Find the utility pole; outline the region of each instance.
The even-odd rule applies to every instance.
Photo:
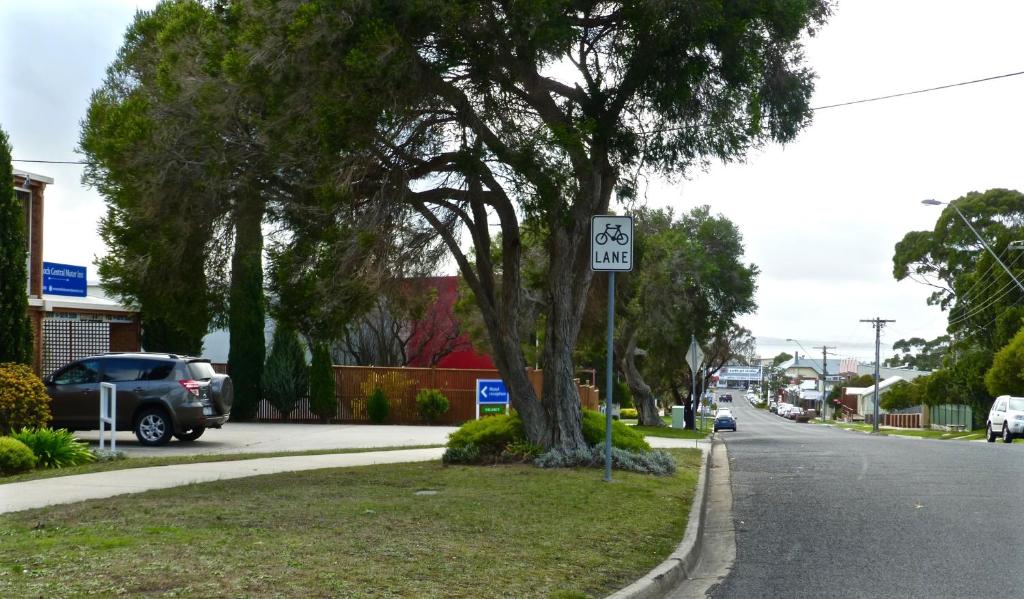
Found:
[[[875,356],[875,364],[874,377],[875,385],[873,405],[873,414],[872,433],[878,433],[879,429],[878,421],[879,417],[880,390],[879,387],[880,380],[879,376],[880,362],[880,333],[882,328],[888,323],[895,322],[895,320],[886,320],[877,317],[873,319],[861,319],[860,322],[865,322],[872,323],[876,331]]]
[[[820,347],[814,347],[814,349],[822,349],[822,380],[821,409],[822,419],[827,422],[828,419],[828,409],[826,393],[827,385],[827,355],[829,349],[836,349],[836,346],[830,346],[824,345]]]

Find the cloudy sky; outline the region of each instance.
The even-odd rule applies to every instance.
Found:
[[[939,209],[920,205],[921,198],[949,201],[970,191],[1001,187],[1024,190],[1024,170],[1017,144],[1024,136],[1024,75],[897,99],[818,111],[812,124],[792,145],[769,147],[750,155],[744,164],[717,165],[677,182],[653,181],[647,191],[648,203],[685,209],[704,203],[735,221],[744,234],[748,260],[760,266],[759,311],[742,322],[757,335],[764,355],[798,347],[783,340],[793,337],[807,348],[824,343],[837,346],[837,354],[866,357],[872,353],[873,330],[858,320],[878,316],[897,320],[882,335],[888,341],[910,336],[933,337],[944,332],[944,314],[925,305],[926,289],[912,282],[897,283],[891,276],[893,246],[908,230],[931,229]],[[807,59],[818,75],[814,107],[1004,74],[1024,70],[1018,26],[1024,21],[1024,4],[1002,0],[848,0],[840,3],[832,20],[807,46]],[[154,3],[130,0],[4,0],[0,5],[0,124],[10,133],[16,160],[78,160],[74,150],[90,92],[98,87],[136,10],[151,8]],[[45,257],[48,261],[88,265],[93,278],[92,257],[106,253],[95,226],[104,209],[100,196],[80,184],[80,166],[16,162],[15,167],[55,178],[47,194]]]

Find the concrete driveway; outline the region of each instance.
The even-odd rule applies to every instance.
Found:
[[[132,457],[282,452],[315,450],[426,445],[440,445],[446,443],[448,435],[457,427],[429,426],[356,425],[329,424],[228,423],[221,429],[209,429],[197,441],[186,443],[174,439],[167,445],[160,447],[148,447],[140,444],[132,432],[124,431],[117,433],[117,448]],[[75,436],[94,446],[98,445],[99,431],[80,431]]]

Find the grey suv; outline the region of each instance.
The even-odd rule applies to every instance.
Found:
[[[101,381],[116,385],[116,425],[118,430],[132,430],[143,445],[165,445],[173,436],[182,441],[193,441],[199,438],[207,428],[219,428],[229,419],[234,390],[229,376],[215,373],[209,360],[163,353],[112,353],[89,357],[70,363],[45,379],[46,388],[51,399],[52,427],[74,430],[93,430],[99,428],[99,398]]]

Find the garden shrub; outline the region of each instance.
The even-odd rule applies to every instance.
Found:
[[[650,451],[642,452],[626,450],[612,447],[612,465],[613,469],[663,476],[674,474],[677,467],[675,460],[670,454],[662,451]],[[555,449],[541,455],[533,462],[539,467],[548,468],[595,467],[604,467],[604,443],[592,448],[566,452]]]
[[[437,389],[423,389],[416,395],[416,406],[420,417],[429,424],[433,424],[444,414],[449,410],[450,406],[449,400]]]
[[[612,433],[612,443],[613,447],[634,451],[650,451],[651,447],[641,434],[622,422],[613,420]],[[583,435],[588,444],[592,446],[604,443],[605,439],[605,415],[595,411],[583,410],[582,419]]]
[[[310,399],[310,410],[325,422],[336,416],[337,412],[337,404],[334,371],[329,350],[325,343],[316,343],[312,349],[312,359],[310,369],[309,391]]]
[[[634,408],[622,408],[619,414],[620,418],[625,419],[638,419],[638,411]]]
[[[37,466],[41,468],[59,468],[77,465],[94,461],[95,457],[86,443],[79,441],[66,429],[55,430],[47,428],[31,429],[24,428],[10,436],[29,447],[37,459]]]
[[[506,445],[500,457],[502,462],[531,462],[544,453],[544,448],[540,445],[524,440],[522,441],[515,441]]]
[[[367,413],[370,421],[376,424],[382,423],[387,419],[389,412],[389,405],[387,396],[382,388],[377,387],[370,395],[367,401]]]
[[[522,422],[517,414],[491,416],[467,422],[456,431],[449,435],[448,448],[459,448],[474,444],[482,453],[498,455],[511,443],[525,441]]]
[[[457,447],[448,447],[442,457],[443,464],[474,464],[479,462],[481,456],[479,448],[475,445],[471,443]]]
[[[27,471],[32,469],[36,466],[37,460],[31,449],[20,441],[11,437],[0,437],[0,475],[9,475]]]
[[[279,325],[274,334],[272,345],[263,370],[263,396],[281,415],[283,420],[287,420],[291,412],[295,410],[301,398],[306,396],[309,390],[309,369],[305,360],[305,352],[296,332],[283,325]]]
[[[49,404],[50,399],[40,378],[26,365],[15,363],[2,363],[0,367],[0,434],[6,434],[14,430],[26,427],[36,428],[45,426],[51,419]]]
[[[117,461],[127,459],[127,455],[121,450],[102,449],[97,449],[93,452],[97,462],[102,462]]]

